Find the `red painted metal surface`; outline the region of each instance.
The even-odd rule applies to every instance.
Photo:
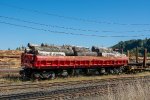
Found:
[[[128,58],[126,57],[100,57],[78,56],[40,56],[29,54],[23,54],[22,57],[22,62],[21,60],[22,66],[23,66],[31,68],[44,69],[57,69],[61,68],[59,69],[76,68],[88,68],[105,67],[116,67],[127,65],[128,61]]]

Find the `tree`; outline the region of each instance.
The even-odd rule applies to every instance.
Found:
[[[136,47],[140,48],[140,53],[143,53],[144,48],[147,48],[148,52],[150,52],[150,37],[149,39],[147,38],[143,40],[140,39],[134,40],[125,41],[121,41],[117,44],[111,47],[114,49],[117,49],[115,48],[119,49],[123,48],[124,51],[127,52],[127,50],[133,51],[133,53],[136,49]]]

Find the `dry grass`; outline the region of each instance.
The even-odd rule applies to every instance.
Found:
[[[119,85],[118,86],[114,88],[108,87],[108,94],[107,94],[100,96],[93,96],[84,98],[84,97],[77,100],[150,100],[150,84],[149,82],[145,83],[143,83],[143,82],[139,80],[140,81],[136,81],[138,82],[131,84],[133,83],[129,83],[126,85],[123,81],[119,81]],[[115,88],[116,92],[115,93],[113,92]]]
[[[108,95],[103,96],[105,97],[105,100],[149,100],[150,98],[150,83],[141,83],[139,80],[137,83],[133,84],[129,84],[126,86],[125,87],[124,83],[120,82],[120,83],[116,90],[117,90],[117,93],[113,93],[111,89],[109,91]]]
[[[136,74],[132,74],[128,75],[130,74],[115,75],[110,75],[96,76],[81,76],[62,78],[57,78],[53,80],[49,80],[35,81],[30,80],[32,81],[27,81],[29,82],[38,82],[42,83],[49,82],[47,83],[62,82],[77,81],[93,80],[97,80],[108,79],[123,78],[130,77],[139,77],[146,76],[150,76],[150,72],[143,72],[141,73]],[[9,75],[12,77],[7,77],[0,79],[0,82],[4,81],[7,82],[11,83],[12,81],[12,83],[15,82],[20,83],[25,81],[21,81],[21,79],[20,78],[15,76],[14,74],[13,76]]]

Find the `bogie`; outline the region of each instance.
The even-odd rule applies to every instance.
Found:
[[[61,69],[57,70],[56,69],[54,70],[47,69],[41,70],[29,69],[25,69],[21,71],[20,70],[20,74],[22,78],[23,79],[31,79],[35,80],[48,79],[55,79],[57,77],[62,77],[64,78],[70,76],[76,76],[83,75],[81,76],[85,75],[84,76],[94,75],[98,75],[113,74],[120,74],[124,72],[124,68],[121,66],[122,67],[110,68],[112,67],[104,68],[99,68],[83,69],[63,69],[59,70]]]

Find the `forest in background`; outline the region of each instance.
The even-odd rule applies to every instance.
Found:
[[[143,39],[138,39],[125,41],[121,41],[115,45],[111,47],[114,49],[117,49],[121,51],[122,49],[124,53],[126,53],[128,49],[130,52],[131,54],[132,52],[132,54],[136,52],[136,48],[138,48],[140,56],[141,55],[142,56],[144,52],[145,47],[146,48],[148,53],[148,56],[150,56],[150,38],[144,38],[146,39],[141,40]]]

